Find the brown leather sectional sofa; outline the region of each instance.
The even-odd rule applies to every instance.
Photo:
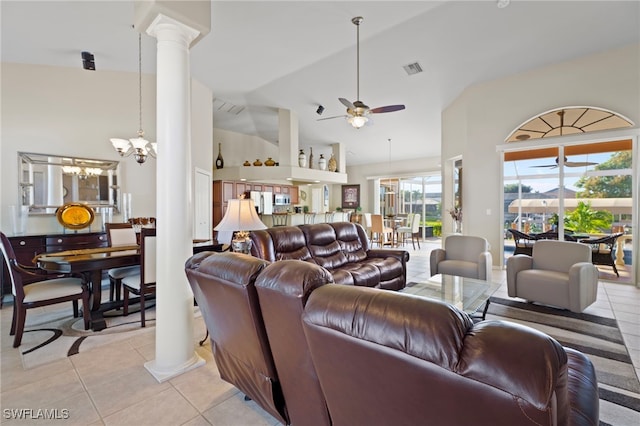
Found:
[[[336,283],[396,290],[404,288],[406,284],[406,263],[409,259],[409,252],[402,250],[372,249],[362,225],[346,222],[327,223],[280,227],[251,232],[252,245],[251,252],[253,256],[269,261],[296,259],[315,263],[330,271]]]
[[[303,425],[406,425],[427,424],[450,425],[467,424],[492,425],[598,425],[598,389],[593,365],[582,353],[563,347],[551,337],[530,328],[503,321],[485,321],[475,324],[466,314],[447,304],[407,294],[357,286],[334,285],[331,273],[314,263],[291,260],[270,263],[250,256],[232,253],[200,253],[187,261],[186,272],[210,333],[213,351],[222,378],[236,386],[284,424]]]

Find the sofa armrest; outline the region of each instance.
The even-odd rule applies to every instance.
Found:
[[[408,252],[403,250],[376,249],[370,249],[367,253],[367,258],[385,258],[392,257],[397,259],[405,265],[407,261],[408,263],[410,257]]]
[[[431,276],[438,274],[437,270],[437,266],[439,262],[443,261],[446,257],[446,253],[444,249],[439,248],[431,251],[430,256],[430,272]]]
[[[478,265],[478,278],[484,280],[491,281],[492,277],[492,257],[491,252],[486,251],[479,254]]]
[[[591,262],[580,262],[573,265],[569,271],[569,309],[574,312],[582,312],[584,309],[595,301],[597,296],[598,274],[597,268]]]
[[[517,275],[520,271],[532,268],[533,262],[533,258],[530,256],[522,254],[518,254],[508,258],[507,261],[507,277],[508,295],[511,297],[517,297],[516,286],[516,281]]]
[[[570,411],[566,413],[567,417],[566,422],[559,418],[558,424],[567,424],[585,426],[591,426],[598,425],[599,413],[599,395],[598,384],[595,370],[593,365],[587,356],[576,350],[566,347],[564,347],[568,359],[567,378],[567,404],[570,408]]]

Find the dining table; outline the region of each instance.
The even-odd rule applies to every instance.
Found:
[[[127,246],[94,248],[81,249],[50,253],[45,253],[35,256],[34,261],[38,267],[49,272],[58,273],[74,273],[83,275],[88,283],[90,291],[90,300],[89,307],[91,314],[91,327],[95,332],[107,328],[103,313],[121,306],[122,302],[116,301],[102,302],[102,271],[119,267],[138,265],[140,261],[140,249],[138,245]]]
[[[103,271],[113,268],[136,265],[140,265],[140,248],[137,244],[132,246],[105,247],[89,248],[39,254],[33,260],[38,267],[46,271],[54,273],[74,273],[83,275],[87,282],[91,293],[89,307],[91,314],[91,328],[95,331],[103,330],[106,326],[104,312],[122,307],[122,301],[102,301],[102,275]],[[217,252],[222,251],[222,245],[214,240],[193,240],[193,252],[212,251]]]

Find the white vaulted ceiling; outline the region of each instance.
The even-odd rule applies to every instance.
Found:
[[[191,49],[191,75],[212,89],[216,99],[214,117],[214,127],[257,135],[277,144],[277,108],[291,109],[299,115],[300,147],[327,145],[338,141],[346,144],[349,165],[387,161],[389,137],[394,141],[394,160],[440,155],[441,111],[465,89],[479,83],[640,41],[640,3],[636,1],[512,1],[507,8],[498,8],[493,0],[481,1],[212,1],[212,32]],[[2,29],[2,61],[81,68],[80,51],[87,50],[94,54],[97,70],[137,71],[137,36],[132,29],[133,3],[128,1],[1,1],[0,6]],[[407,110],[373,116],[374,125],[355,130],[342,119],[318,121],[317,105],[326,107],[322,118],[346,112],[338,97],[356,100],[356,30],[350,18],[361,15],[360,99],[372,108],[390,104],[405,104]],[[155,40],[143,36],[143,72],[155,73]],[[408,77],[402,66],[418,61],[425,72]]]

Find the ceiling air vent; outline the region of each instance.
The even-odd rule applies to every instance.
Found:
[[[422,68],[418,62],[417,62],[406,65],[402,67],[408,75],[412,75],[423,72]]]
[[[244,106],[240,106],[224,100],[218,98],[214,98],[213,102],[213,106],[214,112],[223,112],[232,114],[237,115],[241,113],[245,108]]]

